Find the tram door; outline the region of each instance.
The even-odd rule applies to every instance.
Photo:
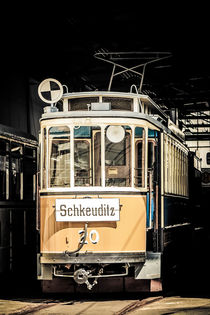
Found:
[[[147,161],[148,175],[148,179],[147,184],[148,182],[147,205],[147,220],[148,242],[147,247],[148,245],[148,250],[159,251],[159,232],[158,234],[159,229],[160,219],[159,202],[160,180],[160,170],[159,163],[160,159],[159,155],[160,151],[159,144],[160,143],[159,138],[159,134],[157,131],[148,129],[148,152]]]

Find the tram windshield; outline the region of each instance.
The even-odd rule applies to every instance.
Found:
[[[145,128],[123,125],[89,126],[54,126],[43,130],[42,163],[42,188],[51,188],[62,187],[66,188],[99,186],[106,187],[128,187],[145,188],[146,171],[151,163],[147,154],[147,166],[145,159],[147,147],[145,143]],[[148,153],[150,156],[151,146],[149,143]]]

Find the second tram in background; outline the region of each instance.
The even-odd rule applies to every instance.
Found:
[[[47,291],[51,286],[55,292],[58,288],[52,284],[61,278],[67,281],[62,291],[77,290],[78,285],[86,285],[88,289],[102,288],[108,277],[114,282],[117,278],[126,291],[162,291],[162,281],[165,274],[179,268],[185,260],[190,250],[193,229],[189,196],[188,173],[188,150],[184,143],[184,135],[181,131],[149,96],[131,92],[92,91],[62,94],[60,110],[53,106],[46,107],[40,122],[40,187],[39,196],[40,252],[38,256],[38,279],[43,280],[43,290]],[[50,95],[50,87],[54,86],[53,92],[62,88],[60,83],[52,78],[41,82],[39,93],[45,98],[47,86]],[[52,93],[47,102],[52,102]]]
[[[19,130],[0,124],[0,280],[2,293],[8,292],[11,294],[18,284],[18,290],[20,291],[19,283],[22,283],[21,289],[25,289],[26,286],[35,282],[36,278],[36,187],[37,159],[37,148],[38,144],[36,138]]]

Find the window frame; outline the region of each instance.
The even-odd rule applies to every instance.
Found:
[[[125,136],[123,140],[115,144],[117,144],[118,144],[123,141],[124,141],[124,162],[121,166],[120,164],[114,165],[108,165],[107,162],[106,155],[108,152],[106,149],[107,143],[107,139],[111,145],[112,143],[107,137],[106,132],[105,133],[105,152],[104,150],[105,158],[105,187],[131,187],[132,183],[132,170],[131,172],[132,166],[132,160],[131,156],[132,148],[132,130],[130,126],[129,125],[129,129],[125,129]],[[112,179],[115,180],[115,179],[120,180],[120,179],[125,180],[125,185],[116,185],[110,186],[108,185],[108,181]],[[108,176],[109,171],[112,172],[112,170],[116,172],[118,176]],[[122,175],[123,171],[125,172],[125,176],[123,178]],[[106,131],[108,130],[107,129],[110,125],[106,126]],[[126,171],[129,175],[127,177]],[[113,146],[115,149],[115,145],[114,143]]]
[[[47,187],[53,188],[50,183],[51,177],[51,156],[50,152],[53,152],[51,151],[49,151],[51,147],[51,150],[52,150],[53,139],[54,141],[56,138],[57,137],[52,137],[50,140],[50,129],[53,128],[57,128],[61,127],[64,128],[68,128],[69,132],[68,134],[69,142],[69,148],[70,152],[69,153],[70,163],[69,172],[71,168],[71,148],[70,150],[71,141],[70,139],[71,133],[70,129],[68,125],[61,125],[59,126],[52,126],[48,129],[47,140],[47,150],[48,148],[47,157],[47,165],[48,163],[47,172],[48,173],[47,180]],[[71,186],[71,180],[70,173],[68,178],[69,180],[69,186]],[[57,186],[53,186],[56,187],[64,187],[66,186],[59,185]]]
[[[206,164],[209,165],[210,165],[210,152],[207,152],[206,155]]]
[[[56,191],[89,191],[95,190],[102,191],[106,190],[107,191],[111,190],[120,191],[129,191],[129,190],[146,192],[148,190],[147,185],[148,178],[147,177],[148,167],[147,163],[148,155],[148,147],[147,143],[148,139],[148,129],[159,131],[159,130],[156,126],[144,121],[140,121],[136,123],[129,121],[125,123],[118,123],[113,120],[109,122],[97,122],[99,123],[92,122],[84,123],[84,121],[79,122],[76,118],[74,121],[61,121],[46,121],[46,123],[41,124],[41,133],[40,165],[40,178],[41,190]],[[100,127],[101,133],[101,179],[101,186],[94,186],[94,178],[92,179],[92,183],[89,187],[83,186],[76,186],[74,178],[75,174],[74,165],[74,127],[79,125],[82,126],[95,126]],[[130,170],[131,182],[130,186],[106,186],[105,157],[105,131],[108,125],[115,125],[128,126],[130,127],[131,135],[130,139],[131,143],[131,149]],[[68,187],[64,186],[54,187],[50,187],[49,182],[49,131],[51,127],[63,127],[64,125],[69,128],[70,132],[70,184]],[[137,127],[143,128],[144,132],[143,142],[144,144],[144,171],[143,175],[144,181],[143,185],[141,187],[137,187],[134,182],[135,174],[135,128]],[[46,148],[44,148],[44,130],[46,130]],[[46,175],[44,173],[44,162],[47,170]],[[94,157],[94,153],[90,153],[93,162]],[[94,170],[94,165],[92,165],[92,177]],[[46,185],[44,185],[44,180],[46,177]],[[93,147],[93,137],[91,141]]]
[[[184,197],[188,197],[188,151],[182,144],[182,143],[177,140],[172,136],[165,133],[163,135],[163,171],[164,185],[163,190],[164,194],[169,195],[175,195]]]

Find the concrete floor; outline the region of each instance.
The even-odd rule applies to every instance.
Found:
[[[62,315],[66,314],[77,315],[101,315],[99,314],[108,315],[123,315],[127,314],[136,315],[140,314],[150,315],[177,314],[175,315],[190,314],[194,315],[201,314],[210,314],[210,297],[192,297],[170,296],[166,297],[158,296],[145,297],[145,298],[140,297],[139,300],[135,294],[133,300],[130,295],[126,298],[125,294],[122,299],[118,298],[109,298],[81,300],[77,299],[77,300],[64,299],[56,300],[55,298],[51,299],[35,299],[31,298],[9,299],[0,299],[0,315],[22,315],[26,314],[37,315]]]

